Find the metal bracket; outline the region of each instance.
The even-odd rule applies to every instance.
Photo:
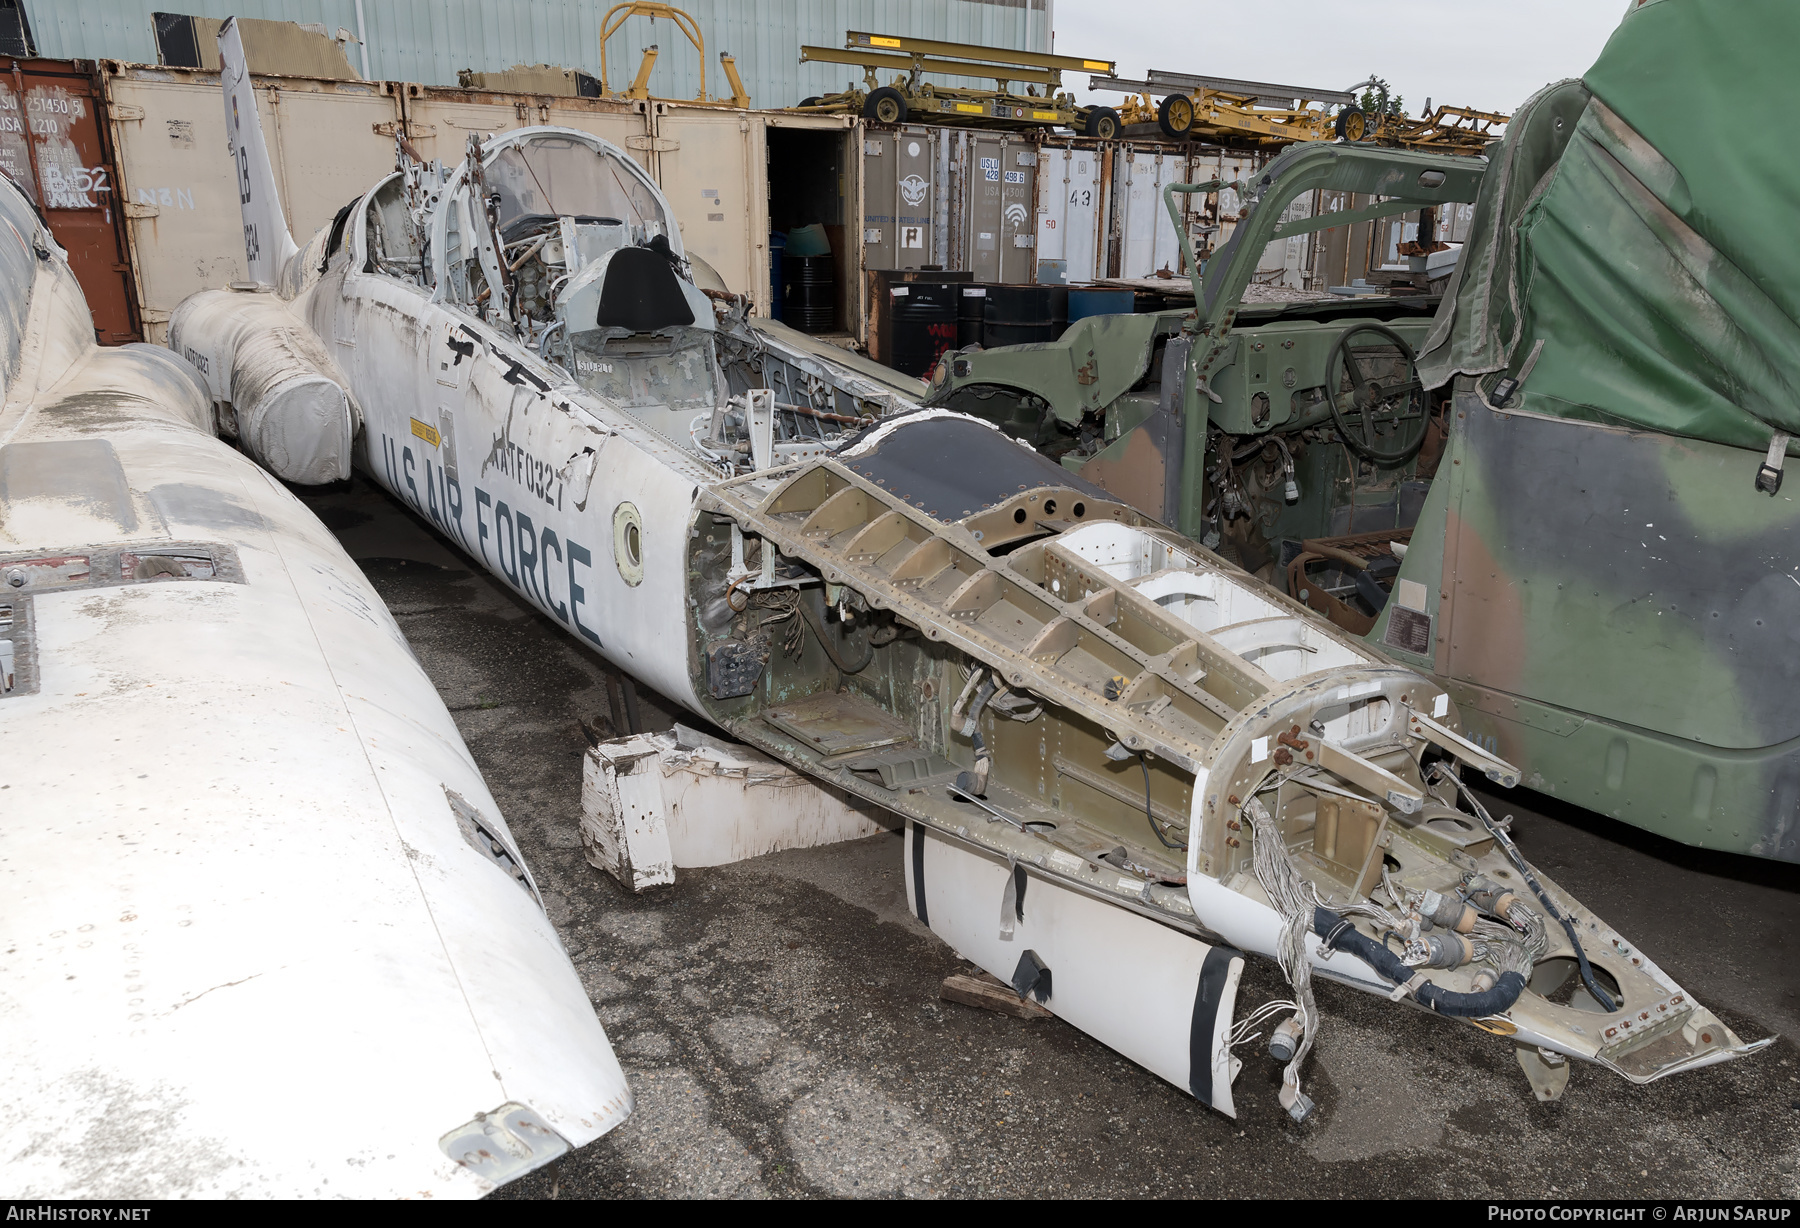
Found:
[[[1346,778],[1380,796],[1384,796],[1389,804],[1404,814],[1415,814],[1423,807],[1424,795],[1404,780],[1376,764],[1336,744],[1321,740],[1319,744],[1319,765],[1325,770]]]
[[[1783,478],[1783,466],[1791,436],[1782,432],[1776,432],[1772,437],[1765,460],[1759,468],[1754,484],[1757,491],[1773,496],[1779,492]]]
[[[1558,1100],[1566,1089],[1570,1075],[1570,1064],[1565,1056],[1554,1051],[1526,1045],[1518,1045],[1515,1049],[1516,1060],[1530,1082],[1535,1097],[1541,1102],[1552,1102]]]
[[[1520,778],[1519,769],[1479,747],[1418,711],[1408,708],[1409,732],[1430,742],[1468,765],[1481,771],[1488,779],[1508,788],[1516,787]]]
[[[754,470],[761,471],[771,467],[774,462],[774,447],[773,434],[775,414],[775,395],[772,389],[749,389],[746,398],[746,416]]]

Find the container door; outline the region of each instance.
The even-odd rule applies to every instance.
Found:
[[[1100,182],[1100,159],[1097,151],[1065,147],[1040,151],[1039,177],[1040,217],[1037,256],[1039,262],[1063,260],[1068,283],[1091,281],[1104,274],[1098,265]]]
[[[1212,221],[1219,229],[1210,236],[1210,248],[1215,251],[1224,245],[1234,231],[1238,216],[1244,205],[1244,199],[1237,189],[1227,187],[1218,194],[1216,216]],[[1219,179],[1227,184],[1249,181],[1260,165],[1253,155],[1220,153],[1215,156],[1214,168],[1207,177]]]
[[[1153,254],[1156,270],[1167,269],[1185,275],[1179,235],[1167,215],[1167,207],[1163,197],[1163,187],[1170,183],[1187,182],[1187,160],[1183,152],[1163,151],[1158,154],[1158,183],[1156,205],[1157,221]],[[1192,195],[1177,195],[1177,203],[1185,224],[1194,203]]]
[[[1440,207],[1439,230],[1438,237],[1440,241],[1456,243],[1467,243],[1472,224],[1475,207],[1474,203],[1456,203]]]
[[[934,142],[929,132],[916,128],[899,131],[870,131],[863,134],[861,166],[864,179],[864,209],[862,224],[865,269],[916,269],[935,262],[936,240],[933,212],[937,192]]]
[[[1001,235],[1002,225],[1001,176],[1004,147],[1003,138],[980,133],[969,140],[966,165],[967,249],[968,266],[977,282],[999,282],[1004,280],[1001,268]]]
[[[95,82],[89,73],[77,73],[67,63],[11,60],[0,78],[0,162],[41,209],[56,241],[68,251],[70,266],[85,294],[98,338],[104,345],[140,340],[116,172],[107,137],[99,122]]]
[[[735,110],[658,105],[652,172],[674,212],[685,249],[710,264],[733,292],[750,295],[760,302],[766,298],[768,223],[765,130],[761,117]]]
[[[1262,284],[1298,289],[1304,288],[1304,273],[1307,267],[1310,235],[1302,234],[1276,240],[1266,247],[1256,272],[1256,280]],[[1306,218],[1312,215],[1314,193],[1303,193],[1284,208],[1282,216],[1284,222]],[[1416,232],[1416,220],[1412,226]]]
[[[868,131],[862,138],[862,165],[864,188],[864,211],[862,215],[864,269],[886,270],[900,267],[897,261],[898,219],[896,215],[898,170],[896,157],[897,133],[883,131]]]
[[[948,129],[937,127],[927,130],[930,152],[934,169],[931,202],[932,234],[932,262],[947,270],[959,268],[952,255],[957,227],[954,220],[958,217],[952,203],[952,159],[954,143]]]
[[[1145,278],[1167,268],[1172,274],[1180,271],[1179,247],[1162,198],[1163,185],[1183,179],[1186,172],[1186,160],[1178,155],[1167,155],[1156,147],[1122,152],[1120,174],[1121,278]]]
[[[857,155],[869,133],[861,118],[844,131],[838,162],[843,169],[840,195],[845,223],[835,233],[834,242],[844,252],[838,264],[841,317],[849,334],[866,349],[868,340],[868,309],[864,271],[866,261],[861,225],[854,224],[866,210],[866,189],[862,159]]]
[[[893,215],[895,219],[895,264],[887,266],[866,265],[870,267],[892,267],[914,269],[934,262],[933,204],[935,195],[934,155],[928,134],[923,129],[909,129],[893,135],[893,169],[896,176]]]
[[[1037,149],[1014,138],[1002,138],[1002,153],[999,245],[1001,280],[1013,284],[1035,284],[1037,261],[1036,243],[1037,221],[1036,181],[1039,157]]]
[[[1037,216],[1037,257],[1041,267],[1061,264],[1072,280],[1077,274],[1067,268],[1066,246],[1068,206],[1066,186],[1071,165],[1070,150],[1065,147],[1040,147]]]

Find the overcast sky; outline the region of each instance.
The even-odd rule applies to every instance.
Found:
[[[1056,52],[1117,60],[1119,77],[1139,79],[1151,69],[1337,89],[1374,75],[1386,78],[1416,116],[1426,100],[1508,112],[1545,83],[1584,73],[1626,11],[1626,0],[1166,0],[1055,0]],[[1064,79],[1084,102],[1121,96],[1090,94],[1071,72]]]

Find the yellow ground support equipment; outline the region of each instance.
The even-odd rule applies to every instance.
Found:
[[[694,19],[684,11],[667,4],[642,0],[614,5],[604,16],[600,34],[601,54],[600,77],[601,92],[604,96],[650,100],[649,79],[658,54],[658,46],[653,44],[645,49],[635,78],[625,90],[617,93],[609,86],[606,69],[605,45],[630,17],[637,16],[668,19],[695,48],[699,61],[700,89],[695,99],[675,100],[689,104],[744,109],[750,107],[750,98],[738,74],[733,55],[721,52],[719,59],[732,91],[729,97],[713,99],[706,92],[706,59],[704,39]]]
[[[1477,154],[1498,137],[1509,116],[1447,105],[1416,119],[1392,113],[1371,114],[1361,108],[1353,92],[1255,82],[1152,70],[1142,81],[1096,76],[1090,77],[1089,89],[1122,92],[1131,96],[1121,109],[1125,124],[1156,122],[1165,138],[1198,140],[1240,148],[1276,148],[1297,142],[1341,139],[1443,153]]]
[[[1115,90],[1135,95],[1124,108],[1130,123],[1156,122],[1168,139],[1193,139],[1245,148],[1276,148],[1300,141],[1333,140],[1340,115],[1355,109],[1355,97],[1350,92],[1157,71],[1151,71],[1142,82],[1097,76],[1090,78],[1090,90]],[[1161,105],[1152,105],[1151,98],[1161,96]]]
[[[801,61],[841,64],[862,68],[865,88],[853,85],[841,92],[804,99],[795,109],[818,113],[856,113],[882,123],[898,124],[908,120],[987,127],[1067,127],[1085,135],[1108,139],[1117,136],[1122,122],[1113,108],[1080,106],[1061,86],[1062,71],[1114,72],[1111,61],[850,31],[844,48],[802,46]],[[978,89],[923,81],[927,75],[988,79],[997,83],[995,89]],[[890,84],[882,86],[879,75],[885,69],[895,74]]]
[[[1433,152],[1461,154],[1480,154],[1503,134],[1492,130],[1505,127],[1510,118],[1507,114],[1485,112],[1468,108],[1441,106],[1426,116],[1414,119],[1393,115],[1384,116],[1376,126],[1373,136],[1352,137],[1346,132],[1346,139],[1372,139],[1377,143]]]

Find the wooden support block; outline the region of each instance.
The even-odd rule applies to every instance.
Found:
[[[1013,988],[988,975],[972,976],[957,974],[945,978],[940,989],[941,999],[1026,1019],[1049,1017],[1053,1012],[1033,1001],[1020,999]]]

